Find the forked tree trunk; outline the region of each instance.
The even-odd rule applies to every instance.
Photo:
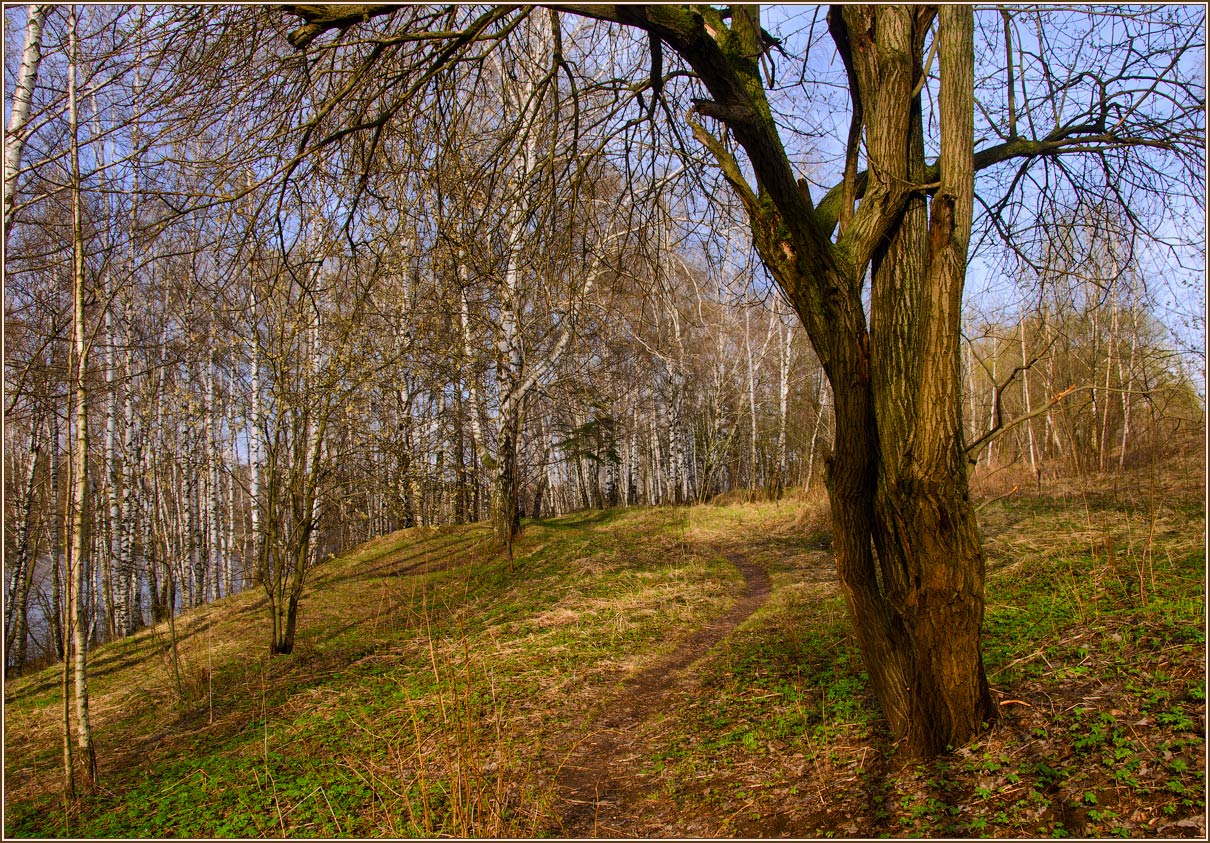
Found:
[[[979,646],[984,610],[984,561],[973,508],[969,502],[961,420],[960,313],[973,204],[972,16],[969,9],[942,8],[937,38],[941,70],[940,114],[941,130],[940,185],[928,210],[923,195],[912,195],[883,255],[874,254],[870,341],[875,409],[880,439],[874,539],[879,555],[887,599],[906,633],[901,636],[908,682],[904,695],[909,721],[903,733],[914,752],[933,753],[966,742],[993,713]],[[907,133],[893,127],[882,139],[873,129],[882,118],[871,116],[871,135],[887,144],[871,156],[891,155],[906,137],[908,149],[898,148],[908,182],[921,185],[926,179],[919,96],[912,98]],[[925,31],[918,16],[911,34],[912,73],[903,83],[919,78]],[[921,355],[921,347],[935,352]]]
[[[923,133],[919,90],[924,42],[937,10],[931,8],[836,6],[828,21],[847,71],[854,104],[844,182],[828,206],[814,207],[806,187],[797,183],[764,95],[757,58],[765,48],[756,7],[733,7],[729,26],[714,10],[616,6],[577,8],[646,27],[676,49],[697,71],[714,101],[698,101],[698,113],[722,121],[747,153],[757,181],[753,189],[727,147],[695,122],[694,135],[712,153],[749,214],[756,249],[798,312],[832,386],[835,412],[834,454],[827,474],[838,571],[868,673],[892,732],[915,755],[929,755],[968,741],[994,713],[981,658],[984,561],[968,493],[960,403],[959,321],[973,203],[973,11],[968,7],[942,6],[937,34],[941,71],[939,183],[930,207],[926,200]],[[863,137],[876,173],[859,184],[857,168]],[[871,323],[867,331],[861,288],[867,268],[871,274]]]

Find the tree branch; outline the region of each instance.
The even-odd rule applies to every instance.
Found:
[[[295,49],[303,50],[319,36],[332,29],[344,29],[355,24],[366,22],[375,17],[391,14],[400,7],[395,4],[286,4],[282,6],[284,11],[303,18],[306,23],[287,34],[286,39]]]
[[[695,138],[712,154],[718,164],[723,175],[736,191],[747,212],[751,215],[758,212],[758,201],[755,193],[745,179],[739,166],[734,157],[724,146],[722,142],[689,116],[687,118]]]
[[[995,426],[974,442],[965,448],[965,453],[969,461],[974,462],[974,456],[986,445],[1020,424],[1044,414],[1063,400],[1076,392],[1095,389],[1095,384],[1087,384],[1079,386],[1070,386],[1054,396],[1044,405],[1022,416],[1017,417],[1007,424],[1003,424],[1002,419],[998,419]]]
[[[1107,149],[1134,147],[1172,148],[1172,144],[1158,139],[1116,135],[1099,131],[1095,124],[1081,123],[1055,129],[1042,140],[1012,139],[976,152],[974,156],[974,168],[977,172],[1014,159],[1028,159],[1061,154],[1098,152]],[[846,180],[828,190],[817,207],[817,221],[826,236],[831,237],[837,226],[844,206]],[[915,187],[933,193],[940,178],[940,166],[935,162],[926,168],[924,184]],[[869,172],[861,171],[853,181],[856,189],[856,199],[863,199],[868,186]]]

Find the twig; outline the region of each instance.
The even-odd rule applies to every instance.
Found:
[[[1057,394],[1045,404],[1033,411],[1020,416],[1004,425],[997,408],[997,424],[990,430],[966,447],[965,452],[969,460],[981,450],[983,446],[996,439],[1018,425],[1044,414],[1065,398],[1076,392],[1095,389],[1095,384],[1086,384],[1079,386],[1070,386]],[[1014,370],[1014,375],[1022,368],[1018,366],[1018,370]]]
[[[1043,655],[1043,650],[1040,649],[1030,654],[1019,658],[1002,667],[990,675],[993,677],[997,676],[1006,670],[1021,663],[1026,662]]]
[[[985,501],[976,507],[976,512],[991,504],[1015,494],[1019,488],[1019,484],[1015,484],[1007,493]]]

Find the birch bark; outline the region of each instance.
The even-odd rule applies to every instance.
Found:
[[[3,216],[6,246],[13,219],[17,183],[24,144],[27,139],[27,130],[33,94],[37,81],[41,59],[41,42],[46,13],[51,6],[40,4],[30,4],[27,8],[27,22],[21,62],[12,97],[12,106],[5,136],[4,163]]]
[[[76,748],[75,761],[81,768],[85,790],[92,791],[97,780],[97,764],[91,731],[87,671],[87,621],[84,610],[84,590],[89,580],[89,535],[90,515],[88,511],[88,368],[89,346],[86,323],[86,289],[78,131],[79,127],[76,88],[78,53],[75,8],[70,6],[68,23],[69,45],[68,94],[73,256],[72,287],[73,414],[75,427],[72,452],[71,549],[68,568],[69,600],[69,618],[75,707]]]
[[[23,667],[26,647],[28,592],[32,571],[32,560],[36,558],[33,523],[34,503],[37,491],[36,485],[37,471],[41,450],[40,434],[42,427],[40,418],[35,418],[31,425],[29,454],[22,481],[14,559],[11,566],[7,566],[6,598],[5,602],[6,622],[5,652],[7,656],[7,669],[19,671]]]

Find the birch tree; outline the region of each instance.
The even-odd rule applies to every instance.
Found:
[[[27,135],[31,104],[38,77],[42,54],[42,32],[46,15],[50,7],[43,4],[30,4],[27,9],[25,36],[21,62],[12,99],[12,104],[5,135],[3,197],[3,221],[6,233],[5,240],[6,246],[8,241],[7,234],[12,227],[18,177],[20,172],[22,155]]]
[[[72,412],[74,425],[71,455],[71,494],[69,506],[70,520],[68,534],[71,538],[67,569],[69,649],[73,670],[76,742],[74,761],[79,767],[87,792],[96,787],[97,764],[91,729],[87,675],[88,627],[85,614],[85,591],[90,579],[90,536],[88,449],[89,392],[88,379],[89,354],[92,341],[90,327],[86,323],[86,300],[89,294],[86,276],[78,134],[79,130],[76,76],[78,53],[75,10],[73,6],[68,12],[68,109],[71,176],[72,232]]]

